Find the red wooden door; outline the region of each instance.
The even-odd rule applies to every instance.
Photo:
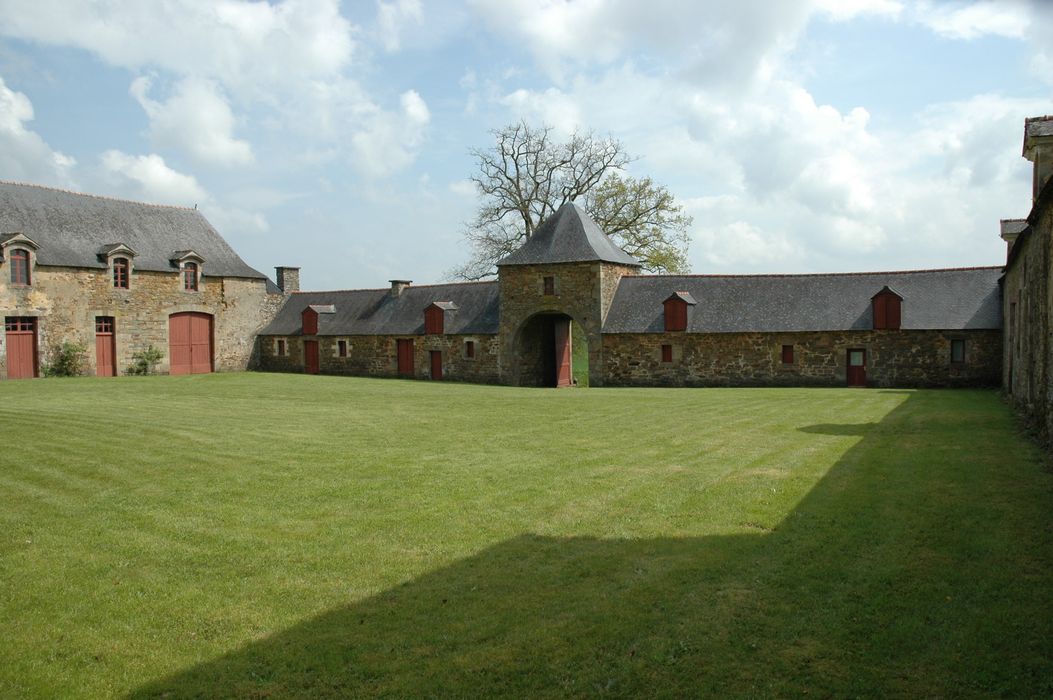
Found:
[[[201,373],[208,373],[212,371],[212,315],[193,312],[171,314],[169,326],[170,352],[170,373],[174,375]]]
[[[9,379],[32,378],[37,376],[37,333],[35,317],[7,317],[5,321],[7,353],[7,375]]]
[[[441,351],[430,351],[431,371],[431,380],[442,380],[442,355]]]
[[[571,322],[569,318],[561,318],[554,321],[555,349],[556,387],[566,387],[572,385],[571,349]]]
[[[849,349],[847,352],[847,386],[866,386],[866,349]]]
[[[414,372],[414,351],[412,339],[399,339],[397,342],[397,361],[398,373],[401,375],[412,376]]]
[[[114,319],[110,317],[96,317],[96,376],[103,377],[110,377],[115,376],[116,370]]]
[[[305,372],[309,374],[319,374],[319,346],[318,341],[312,340],[304,340],[305,367]]]

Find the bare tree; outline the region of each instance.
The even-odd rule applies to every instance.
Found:
[[[578,200],[606,233],[651,271],[677,272],[686,270],[687,230],[691,222],[667,190],[647,178],[635,179],[617,174],[632,161],[620,142],[610,137],[600,138],[591,133],[574,133],[566,142],[554,139],[551,127],[534,128],[523,122],[491,132],[496,139],[493,148],[471,150],[480,170],[472,179],[483,199],[475,218],[466,226],[465,237],[473,250],[470,261],[451,272],[451,276],[464,279],[480,279],[494,274],[496,262],[520,247],[544,220],[567,202]]]

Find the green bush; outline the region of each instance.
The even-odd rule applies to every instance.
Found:
[[[48,377],[67,377],[81,375],[86,364],[87,354],[87,347],[80,343],[67,341],[53,351],[51,362],[44,367],[44,374]]]
[[[163,357],[163,353],[152,344],[145,349],[134,352],[132,356],[133,360],[132,364],[127,367],[126,373],[130,375],[148,375],[153,373],[155,367]]]

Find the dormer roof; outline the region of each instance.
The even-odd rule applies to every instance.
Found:
[[[602,261],[640,268],[641,263],[617,246],[579,205],[569,201],[543,222],[520,248],[497,263],[498,268],[503,266]]]
[[[201,263],[205,261],[204,257],[193,250],[179,250],[170,254],[169,258],[171,262],[177,266],[186,261],[193,261]]]
[[[331,304],[309,304],[306,308],[311,310],[319,314],[331,314],[335,313],[335,305]]]
[[[20,232],[14,232],[12,233],[0,234],[0,247],[7,247],[11,245],[18,244],[37,249],[39,248],[38,244],[26,235]]]
[[[102,258],[105,259],[115,255],[122,255],[126,257],[135,257],[136,253],[132,248],[122,243],[109,243],[100,247],[97,254]]]
[[[459,308],[455,302],[449,301],[437,301],[430,304],[428,308],[436,307],[445,311],[454,311]]]
[[[676,291],[663,301],[667,302],[674,300],[681,301],[689,305],[697,305],[697,302],[689,292],[685,291]]]
[[[897,297],[902,300],[904,297],[900,294],[887,285],[884,285],[878,292],[874,294],[871,298],[872,299],[879,296],[886,295],[893,295]]]

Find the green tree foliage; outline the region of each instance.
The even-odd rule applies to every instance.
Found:
[[[478,163],[478,173],[471,178],[483,200],[475,217],[466,225],[465,238],[473,251],[470,260],[450,274],[461,279],[477,279],[493,275],[496,262],[520,247],[546,218],[568,202],[577,200],[614,241],[643,263],[645,270],[653,272],[687,272],[688,229],[692,222],[666,188],[647,177],[633,178],[621,173],[632,160],[620,142],[612,138],[576,132],[563,142],[554,136],[552,127],[535,128],[522,122],[491,132],[496,140],[492,147],[470,151]]]

